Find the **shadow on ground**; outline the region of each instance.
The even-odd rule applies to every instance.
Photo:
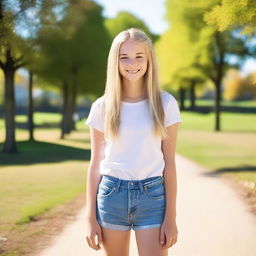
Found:
[[[56,128],[60,128],[60,123],[56,122],[44,122],[40,124],[35,124],[35,127],[33,128],[40,128],[49,129]],[[15,124],[15,128],[21,129],[28,130],[28,123],[26,122],[16,122]]]
[[[1,167],[7,166],[20,165],[26,165],[44,163],[49,163],[67,161],[73,160],[90,161],[90,150],[82,149],[74,147],[63,145],[45,142],[37,141],[19,141],[17,143],[18,153],[8,154],[0,153],[0,159]],[[0,143],[0,147],[2,152],[3,144],[4,143]]]
[[[231,167],[226,167],[220,168],[210,172],[205,173],[202,175],[209,176],[216,176],[225,173],[233,173],[240,172],[238,173],[245,172],[256,172],[256,166],[250,165],[241,165],[243,166]]]

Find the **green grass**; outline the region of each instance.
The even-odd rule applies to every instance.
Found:
[[[221,102],[221,106],[235,106],[248,107],[252,107],[256,108],[256,101],[234,101],[222,100]],[[214,106],[215,102],[214,100],[204,99],[197,99],[196,101],[196,105],[199,106]],[[186,99],[185,101],[185,105],[188,106],[190,105],[190,100]]]
[[[205,114],[200,114],[187,111],[181,113],[183,121],[180,127],[177,145],[177,152],[209,168],[212,173],[219,174],[225,173],[230,175],[234,178],[240,180],[246,180],[256,182],[256,115],[254,114],[222,112],[220,120],[221,124],[221,131],[219,132],[214,131],[214,123],[215,117],[213,113]]]
[[[68,201],[85,191],[86,177],[86,172],[90,155],[89,135],[88,128],[83,124],[84,120],[77,123],[78,130],[67,136],[66,140],[59,140],[60,134],[59,129],[53,128],[44,129],[40,128],[35,129],[35,142],[28,141],[28,132],[23,129],[16,129],[16,134],[18,154],[6,154],[0,153],[0,199],[1,203],[0,214],[0,228],[1,232],[8,232],[8,230],[15,229],[24,224],[32,220],[37,216],[55,206]],[[52,114],[43,114],[37,113],[36,121],[43,123],[53,123],[60,119],[60,115]],[[16,120],[22,122],[26,122],[26,117],[17,115]],[[0,136],[0,141],[3,142],[4,138],[3,132]],[[1,150],[4,143],[0,143]],[[3,126],[3,119],[0,122]]]
[[[220,116],[220,122],[221,132],[237,132],[241,133],[245,132],[252,133],[256,132],[256,114],[238,113],[234,113],[222,112]],[[185,130],[198,131],[214,131],[215,123],[215,113],[204,114],[200,113],[195,113],[188,111],[184,111],[186,112],[182,112],[182,117],[184,120],[184,125],[182,125]]]
[[[2,212],[1,216],[2,221],[14,224],[22,224],[28,222],[39,214],[44,212],[54,206],[69,200],[83,191],[86,185],[82,182],[81,177],[85,180],[85,166],[84,168],[76,161],[72,161],[65,164],[36,164],[31,167],[21,168],[6,168],[1,170],[1,186],[0,190],[1,212]]]

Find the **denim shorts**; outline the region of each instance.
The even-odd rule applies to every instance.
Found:
[[[162,225],[165,216],[166,202],[166,197],[165,193],[164,180],[162,176],[157,176],[151,177],[141,180],[124,180],[108,175],[103,175],[99,184],[97,192],[96,209],[97,220],[100,225],[109,229],[122,230],[130,230],[131,228],[134,230],[158,227]]]

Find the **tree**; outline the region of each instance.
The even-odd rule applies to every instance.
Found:
[[[16,20],[20,19],[20,15],[34,4],[30,1],[18,1],[18,6],[14,6],[20,8],[15,12],[13,7],[6,1],[0,0],[0,32],[1,30],[0,39],[0,68],[3,70],[4,76],[5,99],[4,104],[5,132],[5,140],[3,150],[3,152],[8,153],[13,153],[17,152],[16,144],[15,139],[15,125],[14,118],[15,110],[14,87],[14,76],[17,69],[25,65],[25,59],[24,52],[28,52],[27,46],[25,41],[19,36],[15,33],[15,28],[14,24]]]
[[[44,28],[39,31],[41,63],[38,74],[48,82],[61,90],[63,95],[63,116],[61,126],[62,128],[61,139],[74,128],[74,122],[73,117],[76,110],[76,104],[78,95],[89,93],[98,95],[104,90],[104,86],[108,48],[110,47],[110,38],[103,24],[102,8],[91,1],[70,1],[65,10],[63,18],[58,23],[57,27]]]
[[[249,53],[244,41],[238,37],[231,31],[219,32],[213,27],[206,24],[203,19],[203,14],[213,6],[218,1],[191,1],[185,0],[181,2],[177,0],[170,1],[167,1],[167,17],[172,25],[172,30],[176,32],[176,38],[178,35],[178,30],[182,39],[181,47],[187,54],[181,55],[180,58],[186,57],[187,66],[195,68],[214,84],[216,89],[215,104],[215,111],[216,115],[215,130],[220,131],[220,111],[221,89],[221,85],[222,79],[227,69],[233,66],[239,66],[242,62],[232,66],[228,61],[228,56],[232,55],[238,56],[241,60]],[[184,60],[180,60],[180,67],[183,67],[183,72],[186,72]],[[172,60],[176,63],[178,58]],[[176,46],[180,49],[180,47],[176,42]],[[179,50],[177,54],[181,54]]]
[[[195,109],[195,86],[202,86],[207,78],[202,71],[197,68],[197,49],[194,49],[195,45],[191,44],[190,38],[186,36],[187,32],[186,33],[187,28],[184,26],[173,26],[163,34],[156,44],[156,50],[159,66],[160,82],[167,91],[170,87],[175,91],[179,90],[180,109],[184,109],[185,92],[189,89],[190,93],[190,109]]]
[[[15,137],[15,123],[14,119],[15,111],[14,86],[14,76],[17,69],[28,64],[28,59],[31,53],[32,47],[28,42],[27,38],[22,36],[15,31],[21,28],[30,27],[25,31],[31,31],[32,34],[37,27],[37,23],[34,19],[32,23],[27,12],[32,9],[39,13],[40,7],[44,6],[46,8],[53,5],[54,0],[39,1],[33,0],[16,0],[10,1],[4,0],[0,0],[0,67],[3,71],[4,75],[5,93],[4,101],[5,133],[6,135],[4,143],[3,152],[8,153],[13,153],[17,152]]]
[[[249,92],[252,96],[253,100],[256,101],[256,72],[253,72],[249,74],[245,77],[244,81],[245,87],[246,92]]]
[[[224,86],[224,90],[223,95],[225,99],[229,100],[233,100],[238,98],[241,97],[244,92],[244,84],[243,79],[240,75],[240,74],[239,70],[233,69],[232,69],[228,71],[226,76],[223,82]]]
[[[106,19],[105,21],[105,25],[112,39],[120,32],[131,27],[133,27],[141,29],[151,38],[153,42],[156,42],[159,37],[159,36],[151,32],[144,22],[128,12],[123,11],[118,13],[118,15],[114,18]]]
[[[256,27],[256,18],[255,20],[256,12],[256,4],[255,0],[221,0],[221,2],[215,5],[208,11],[204,14],[204,18],[207,24],[215,26],[218,30],[222,32],[222,31],[238,27],[242,28],[244,33],[251,34],[255,34],[256,32],[255,25]]]

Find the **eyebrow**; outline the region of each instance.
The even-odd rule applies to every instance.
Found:
[[[140,54],[145,54],[143,52],[140,52],[136,53],[137,55]],[[119,54],[119,56],[124,55],[128,55],[126,54]]]

